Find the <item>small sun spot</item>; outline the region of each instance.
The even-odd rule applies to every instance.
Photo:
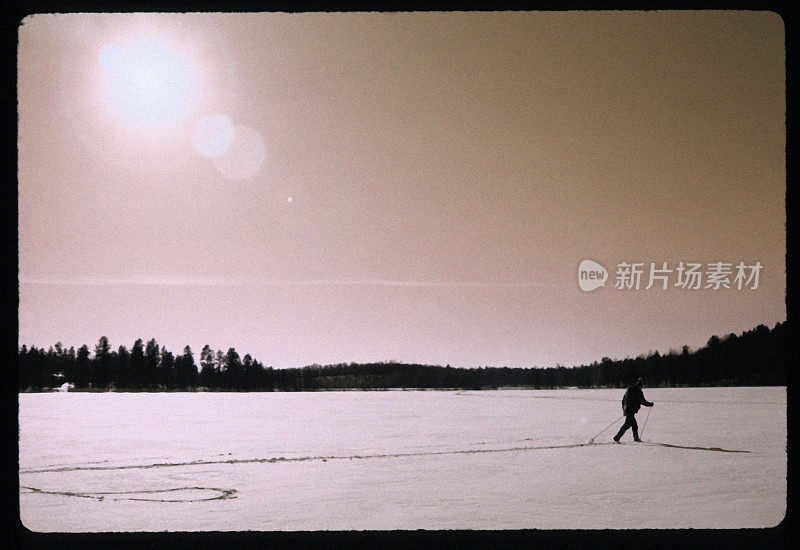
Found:
[[[287,202],[290,203],[294,200],[293,199],[291,196],[287,198]]]

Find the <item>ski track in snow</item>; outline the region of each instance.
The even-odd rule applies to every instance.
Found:
[[[782,402],[760,401],[708,400],[663,399],[659,399],[659,403],[703,404],[733,404],[756,405],[786,405]],[[525,399],[537,399],[574,400],[609,402],[617,402],[620,400],[616,397],[597,397],[565,396],[555,395],[513,395],[511,396],[503,396],[504,398]],[[476,393],[456,392],[456,395],[474,397],[493,397],[490,395],[479,395]],[[544,391],[554,391],[552,390],[541,390]],[[487,391],[485,390],[475,390],[478,391]],[[624,391],[624,387],[620,391]]]
[[[319,461],[336,460],[354,460],[400,458],[430,456],[511,452],[594,447],[605,445],[615,445],[654,446],[675,449],[694,450],[712,452],[737,453],[748,453],[752,451],[744,450],[728,449],[717,447],[690,446],[656,442],[643,441],[638,443],[630,442],[621,443],[607,442],[591,442],[557,445],[535,446],[521,446],[497,449],[479,449],[411,452],[407,453],[393,453],[294,457],[249,458],[245,459],[203,460],[176,462],[165,462],[145,464],[98,466],[64,466],[36,469],[20,470],[19,474],[27,474],[82,471],[97,471],[162,468],[169,467],[194,466],[220,464],[240,464]]]
[[[207,487],[183,487],[164,489],[109,492],[96,492],[50,491],[28,486],[20,486],[20,494],[41,494],[58,495],[92,499],[102,501],[106,499],[116,501],[127,500],[153,502],[196,502],[236,498],[236,489],[226,489]],[[138,497],[129,495],[151,495],[180,492],[178,496],[187,492],[198,492],[212,492],[212,495],[202,498],[159,498],[142,496]]]

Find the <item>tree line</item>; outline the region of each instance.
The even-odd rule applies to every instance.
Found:
[[[309,391],[313,390],[414,388],[419,389],[482,389],[504,387],[556,388],[561,387],[624,387],[640,376],[651,386],[758,385],[786,385],[789,340],[786,321],[771,329],[762,325],[738,335],[732,333],[722,337],[712,336],[704,347],[691,352],[688,347],[662,355],[657,351],[647,355],[616,360],[605,357],[588,365],[573,367],[524,368],[490,367],[469,368],[389,362],[358,364],[311,365],[300,368],[275,369],[264,365],[247,354],[242,358],[232,347],[225,353],[206,346],[201,350],[198,364],[190,347],[186,346],[177,356],[152,339],[145,343],[139,338],[129,351],[123,344],[113,351],[106,336],[101,337],[92,353],[87,345],[66,349],[60,342],[46,350],[24,345],[18,348],[19,391],[41,391],[65,385],[77,389],[140,391]]]

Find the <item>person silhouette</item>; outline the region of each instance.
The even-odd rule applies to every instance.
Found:
[[[641,441],[638,434],[638,425],[635,418],[635,414],[639,411],[641,405],[652,407],[653,403],[646,400],[642,391],[643,379],[639,377],[635,384],[627,389],[622,400],[622,408],[626,419],[618,432],[613,439],[615,443],[619,443],[622,436],[628,428],[632,429],[634,441],[638,442]]]

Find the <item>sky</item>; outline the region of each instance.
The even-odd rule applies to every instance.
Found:
[[[153,337],[170,351],[233,348],[275,368],[344,362],[393,361],[472,367],[551,367],[705,345],[707,338],[785,321],[785,61],[783,21],[775,13],[734,11],[501,12],[169,14],[44,14],[27,16],[18,29],[19,344],[81,346],[107,336],[113,348]],[[687,288],[679,268],[699,263],[699,288]],[[626,264],[643,264],[639,288],[626,275]],[[604,286],[587,290],[589,271],[605,272]]]

